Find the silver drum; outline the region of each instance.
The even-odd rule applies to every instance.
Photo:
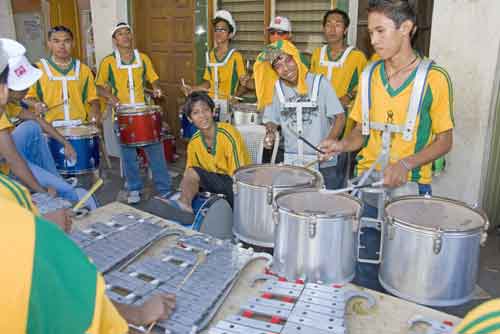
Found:
[[[320,188],[323,186],[322,179],[319,174],[303,167],[283,165],[252,165],[240,168],[233,174],[234,209],[233,232],[238,239],[247,243],[263,247],[274,247],[274,226],[272,218],[272,205],[275,197],[281,192],[285,190],[307,188]]]
[[[259,125],[263,123],[262,118],[262,113],[257,111],[257,105],[249,103],[240,103],[232,105],[232,122],[235,126],[246,125]]]
[[[302,190],[284,192],[276,197],[273,217],[276,224],[275,243],[273,265],[273,271],[280,276],[292,281],[299,279],[306,281],[328,284],[334,283],[343,284],[352,280],[355,276],[356,258],[356,240],[358,221],[362,206],[360,201],[348,195],[334,194],[327,190],[306,189]]]
[[[379,272],[379,281],[386,290],[399,297],[418,303],[433,306],[449,306],[463,304],[472,298],[476,284],[479,264],[480,244],[486,240],[486,231],[489,224],[486,215],[480,210],[470,207],[464,203],[440,197],[428,197],[406,196],[397,199],[387,204],[385,209],[386,219],[383,235],[382,261]]]

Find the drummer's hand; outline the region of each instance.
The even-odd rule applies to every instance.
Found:
[[[70,142],[66,142],[64,145],[64,153],[67,160],[72,161],[76,161],[77,159],[77,154]]]
[[[60,209],[46,214],[45,213],[44,218],[45,218],[51,222],[54,223],[60,227],[63,231],[67,233],[71,232],[72,222],[72,220],[67,209]]]
[[[241,101],[242,100],[235,97],[231,97],[229,102],[230,102],[231,105],[236,105],[240,103]]]
[[[389,164],[384,171],[384,186],[391,188],[395,188],[406,184],[409,171],[399,162]]]
[[[159,88],[157,88],[153,90],[153,97],[158,99],[159,98],[163,96],[162,90]]]
[[[186,96],[190,95],[193,91],[193,90],[192,86],[188,85],[183,85],[182,84],[181,89],[185,96]]]
[[[43,114],[47,112],[48,110],[47,106],[45,103],[41,102],[37,102],[33,104],[33,110],[34,114],[38,117],[43,117]]]
[[[338,154],[344,152],[344,146],[342,142],[337,140],[331,139],[325,139],[319,144],[318,148],[326,153],[324,154],[318,154],[318,159],[319,157],[320,161],[325,161],[330,159],[336,154]]]
[[[252,89],[251,85],[249,85],[249,84],[252,79],[250,75],[248,74],[242,75],[239,79],[241,85],[249,89]]]
[[[352,102],[352,101],[349,96],[345,95],[343,97],[339,98],[339,100],[346,111],[347,110],[348,110]]]
[[[112,106],[115,107],[116,107],[120,104],[120,100],[114,95],[110,95],[108,98],[108,99],[107,103]]]
[[[47,187],[46,191],[50,196],[55,197],[57,196],[57,192],[54,188],[50,187]]]
[[[170,127],[168,123],[164,121],[163,120],[161,127],[163,132],[168,132],[166,133],[170,132]]]

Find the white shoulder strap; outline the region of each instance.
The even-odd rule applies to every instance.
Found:
[[[321,81],[322,75],[318,74],[314,76],[313,84],[313,88],[311,96],[311,102],[315,103],[316,101],[317,103],[319,92],[319,86]]]
[[[46,59],[42,58],[41,57],[40,61],[43,66],[46,73],[49,79],[50,80],[54,80],[54,76],[50,68]]]
[[[427,81],[427,77],[430,69],[433,63],[433,61],[429,59],[423,59],[418,66],[416,74],[414,81],[408,109],[406,123],[404,128],[403,137],[404,141],[411,141],[412,139],[417,116],[421,107],[423,99],[425,92],[425,86]]]
[[[275,83],[275,89],[278,96],[279,100],[281,104],[285,104],[286,102],[285,98],[284,93],[281,87],[280,81],[278,78]]]
[[[369,135],[370,124],[369,113],[371,105],[371,78],[376,65],[382,61],[377,61],[368,64],[365,68],[362,73],[361,80],[361,97],[362,119],[362,135],[367,136]]]

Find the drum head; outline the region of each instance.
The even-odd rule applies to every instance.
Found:
[[[356,199],[348,195],[340,194],[331,194],[327,191],[309,189],[307,190],[288,191],[278,195],[276,199],[276,204],[278,208],[295,214],[307,216],[313,214],[320,217],[351,216],[357,215],[361,209],[361,203]]]
[[[457,232],[463,232],[475,230],[483,227],[487,220],[484,214],[467,206],[466,204],[443,198],[437,198],[413,197],[401,198],[386,205],[386,215],[395,219],[399,223],[410,226],[428,230],[435,230],[440,229],[444,231]]]
[[[160,106],[154,105],[150,105],[140,104],[132,105],[128,104],[130,105],[120,105],[117,110],[117,113],[120,114],[138,113],[159,112],[160,110]]]
[[[237,170],[234,176],[236,180],[248,185],[264,187],[272,186],[277,187],[300,187],[315,186],[318,182],[318,178],[316,174],[310,170],[302,167],[283,165],[254,165],[252,166],[244,167]]]
[[[238,104],[233,104],[232,107],[233,111],[245,112],[252,113],[250,112],[256,113],[257,111],[257,104],[255,103],[236,103]]]
[[[58,127],[57,129],[60,134],[67,138],[73,137],[76,138],[80,138],[91,137],[97,135],[99,132],[98,128],[92,125],[79,125],[81,126],[65,127]]]

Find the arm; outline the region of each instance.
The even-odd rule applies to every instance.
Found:
[[[359,150],[362,146],[364,141],[364,137],[361,131],[361,124],[357,123],[355,127],[349,134],[349,135],[340,141],[333,139],[327,139],[321,142],[319,146],[321,150],[325,151],[326,155],[320,155],[320,160],[327,160],[331,158],[335,154],[346,152],[351,152]]]
[[[139,306],[130,305],[113,302],[114,305],[122,317],[129,323],[140,326],[150,324],[160,320],[165,320],[169,318],[175,307],[175,295],[167,294],[158,294],[160,295],[155,295]]]
[[[38,182],[33,175],[31,171],[24,160],[19,154],[13,141],[8,131],[9,130],[0,130],[0,151],[12,171],[13,174],[18,177],[20,181],[30,189],[35,192],[40,192],[44,193],[49,191],[43,188]]]
[[[453,139],[452,131],[451,129],[441,133],[437,134],[435,140],[429,145],[419,152],[388,165],[384,171],[384,184],[389,187],[397,187],[406,184],[408,173],[414,169],[429,163],[439,158],[447,153],[451,150]]]
[[[332,126],[328,136],[327,139],[334,139],[334,140],[338,139],[344,129],[346,118],[344,113],[335,116],[335,121],[333,127]]]
[[[89,115],[89,120],[91,123],[95,123],[100,127],[102,116],[102,115],[100,111],[100,103],[98,99],[95,99],[89,102],[90,106]]]

